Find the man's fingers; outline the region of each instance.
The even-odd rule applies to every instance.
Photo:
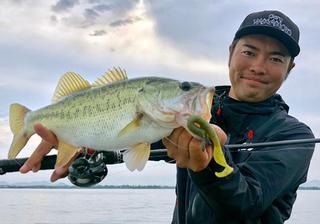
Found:
[[[39,123],[38,123],[34,125],[34,129],[37,134],[43,139],[36,149],[35,150],[30,157],[20,169],[21,174],[22,173],[26,173],[32,170],[33,172],[37,172],[40,168],[41,166],[41,162],[44,156],[48,154],[51,150],[53,146],[58,144],[58,142],[55,135],[49,130]]]
[[[213,124],[211,124],[211,127],[214,128],[214,129],[218,136],[220,141],[220,144],[223,145],[225,144],[227,140],[227,136],[225,132],[218,126]]]
[[[175,147],[177,147],[177,143],[180,135],[184,130],[181,126],[180,128],[174,129],[174,131],[166,138],[164,138],[165,140],[164,144],[166,144],[165,146],[170,148]]]
[[[42,141],[38,146],[36,149],[29,158],[20,169],[21,174],[22,173],[26,173],[31,170],[32,170],[35,172],[39,169],[40,169],[42,158],[49,153],[52,147],[53,146],[49,143],[45,141]]]
[[[38,172],[39,171],[41,167],[41,163],[37,163],[39,164],[35,164],[35,165],[32,169],[33,172]]]
[[[183,131],[183,128],[176,128],[171,134],[171,135],[167,137],[162,139],[163,144],[164,144],[167,149],[167,154],[169,158],[175,159],[175,157],[178,145],[178,139],[180,135]]]
[[[68,174],[68,167],[57,167],[52,174],[50,180],[52,182],[54,182],[59,179],[67,176]]]
[[[53,182],[54,182],[59,179],[62,178],[66,177],[68,174],[68,169],[69,167],[78,156],[79,156],[80,152],[78,153],[76,153],[72,159],[65,165],[61,167],[55,167],[55,169],[51,176],[50,180]]]
[[[180,153],[186,158],[190,158],[189,149],[189,145],[193,138],[186,130],[182,130],[184,131],[180,134],[178,141],[178,150],[180,150]]]
[[[24,173],[23,174],[28,172],[33,168],[30,168],[28,164],[27,163],[27,162],[19,169],[20,173]]]
[[[26,173],[32,170],[33,172],[37,172],[40,168],[41,166],[41,162],[46,155],[50,152],[53,147],[58,145],[58,141],[56,137],[53,132],[52,132],[39,123],[38,123],[34,125],[34,129],[37,134],[42,138],[42,141],[35,150],[30,157],[20,169],[21,174],[22,173]],[[73,161],[78,155],[77,153],[69,162],[69,163],[62,167],[56,167],[54,171],[51,176],[50,180],[53,182],[68,175],[68,168]]]
[[[58,144],[57,138],[56,137],[53,132],[52,132],[48,129],[43,126],[42,124],[38,123],[34,125],[34,131],[45,141],[49,143],[54,146],[57,146]]]
[[[210,145],[206,147],[206,151],[208,156],[208,160],[209,158],[211,160],[213,156],[213,152],[214,148],[213,149],[212,145]]]
[[[193,138],[189,145],[190,157],[191,158],[189,162],[188,167],[192,169],[195,173],[196,172],[200,171],[206,168],[210,162],[212,158],[212,147],[211,145],[207,145],[205,148],[205,150],[202,150],[202,143],[200,140]]]
[[[212,157],[213,146],[210,145],[205,146],[203,142],[189,134],[190,133],[181,127],[174,130],[169,137],[163,139],[163,142],[167,149],[167,155],[171,158],[175,160],[177,166],[182,168],[187,167],[195,171],[200,171],[206,168],[211,161]],[[223,130],[219,127],[215,125],[211,125],[215,130],[217,134],[221,144],[225,144],[227,137]],[[203,145],[206,148],[203,151]]]

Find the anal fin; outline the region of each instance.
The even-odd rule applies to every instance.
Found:
[[[55,166],[58,167],[63,167],[67,165],[72,162],[77,155],[81,150],[81,148],[78,148],[74,146],[70,145],[60,141],[58,147],[58,151],[57,158]]]
[[[139,171],[143,170],[150,155],[150,144],[143,143],[139,144],[124,152],[123,159],[127,167],[130,171],[134,171],[136,169]]]

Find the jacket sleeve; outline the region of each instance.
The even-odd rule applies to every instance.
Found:
[[[220,168],[212,160],[208,167],[202,171],[196,172],[188,171],[193,181],[197,186],[201,195],[208,203],[212,207],[216,210],[223,213],[230,213],[234,216],[237,215],[241,218],[251,218],[261,216],[266,209],[272,204],[274,200],[282,196],[288,192],[295,192],[298,187],[301,183],[305,182],[308,169],[314,148],[314,144],[301,144],[297,145],[290,145],[278,147],[267,147],[241,152],[239,153],[248,153],[245,160],[236,164],[233,161],[230,152],[223,148],[229,164],[234,168],[234,172],[224,178],[218,178],[213,173]],[[290,140],[308,138],[314,138],[310,129],[305,125],[296,121],[294,124],[285,127],[264,141]]]
[[[167,148],[163,145],[162,140],[160,140],[151,144],[151,150],[156,149],[163,149]]]

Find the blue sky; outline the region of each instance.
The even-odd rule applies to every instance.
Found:
[[[309,1],[250,1],[246,0],[232,1],[215,1],[207,0],[199,1],[147,0],[143,1],[125,0],[53,0],[49,1],[31,0],[3,0],[0,4],[0,35],[0,158],[5,160],[12,136],[8,124],[8,108],[11,103],[18,102],[32,109],[37,109],[50,103],[56,84],[61,75],[68,71],[75,71],[92,82],[110,68],[119,66],[127,70],[129,78],[147,76],[159,76],[200,82],[207,85],[216,85],[229,84],[227,63],[228,55],[228,47],[236,30],[245,16],[250,12],[268,9],[279,9],[290,17],[299,25],[301,33],[300,39],[301,53],[296,59],[296,66],[279,91],[290,107],[290,113],[311,127],[316,136],[320,136],[320,123],[319,104],[320,92],[317,85],[320,81],[319,70],[316,65],[320,63],[320,48],[318,42],[320,38],[320,27],[319,16],[320,2],[315,0]],[[128,172],[123,164],[109,166],[109,175],[103,184],[175,184],[175,166],[161,162],[149,162],[142,172]],[[0,181],[12,182],[49,180],[50,172],[42,171],[36,174],[9,174],[1,177]],[[318,145],[310,166],[309,180],[320,179],[320,154]],[[29,156],[40,140],[35,135],[19,155],[23,157]]]

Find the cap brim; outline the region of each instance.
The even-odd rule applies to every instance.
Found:
[[[300,47],[299,46],[295,41],[282,31],[278,29],[272,27],[266,26],[246,26],[248,27],[244,27],[237,31],[237,32],[234,39],[238,39],[244,36],[252,34],[262,34],[273,37],[274,38],[280,41],[288,50],[291,56],[294,57],[298,55],[300,51]]]

